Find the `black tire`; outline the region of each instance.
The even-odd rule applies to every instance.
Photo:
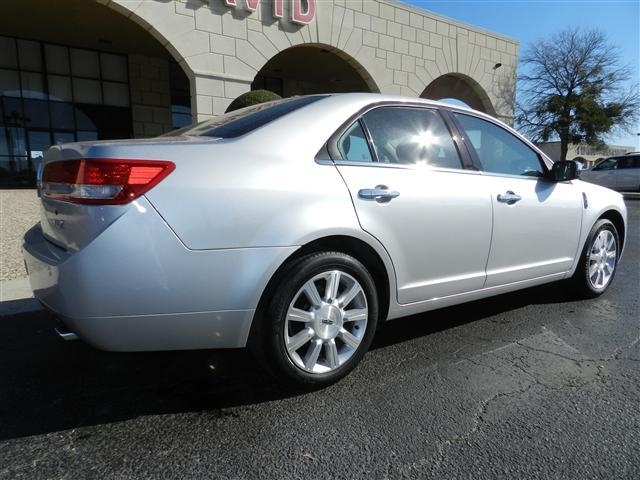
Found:
[[[277,381],[288,388],[308,390],[325,387],[341,379],[356,367],[370,346],[377,327],[378,317],[378,300],[374,283],[368,271],[357,259],[340,252],[321,252],[307,255],[291,263],[281,277],[281,282],[271,290],[272,295],[259,326],[252,334],[259,336],[251,340],[251,345],[258,360],[266,363],[265,368],[272,373]],[[318,295],[314,303],[307,291],[313,293],[314,289]],[[354,298],[349,300],[348,292],[357,292]],[[337,285],[335,289],[330,289],[329,284]],[[345,304],[341,304],[340,299],[347,300]],[[335,293],[326,295],[331,290]],[[297,320],[305,318],[306,322]]]
[[[619,235],[615,226],[612,222],[606,219],[600,219],[592,228],[585,244],[577,267],[571,281],[576,292],[581,298],[594,298],[604,293],[611,284],[615,275],[620,251]]]

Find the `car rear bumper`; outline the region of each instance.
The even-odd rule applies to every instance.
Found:
[[[150,205],[144,202],[124,214],[80,251],[68,252],[46,241],[38,224],[24,235],[23,252],[31,286],[37,299],[85,342],[102,349],[116,351],[142,351],[210,348],[235,348],[245,346],[256,307],[262,291],[275,271],[297,247],[277,247],[194,251],[187,249]]]
[[[97,317],[76,319],[62,316],[53,312],[68,330],[90,345],[103,350],[114,351],[154,351],[223,348],[240,348],[246,345],[254,313],[254,310],[240,310],[238,311],[218,311],[176,314],[164,314],[111,317]]]

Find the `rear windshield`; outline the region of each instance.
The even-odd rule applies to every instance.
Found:
[[[265,125],[293,111],[326,97],[326,95],[313,95],[315,96],[295,97],[268,102],[233,111],[198,124],[185,127],[165,134],[167,136],[181,135],[186,136],[206,136],[218,138],[233,138],[241,136]]]

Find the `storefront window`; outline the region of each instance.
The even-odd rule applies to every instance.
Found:
[[[16,47],[14,39],[0,36],[0,67],[17,68],[17,56]]]
[[[70,72],[69,67],[69,52],[67,47],[55,45],[45,45],[45,55],[47,70],[50,73],[69,75]]]
[[[170,61],[169,66],[170,79],[171,97],[172,126],[174,130],[192,124],[190,101],[190,88],[188,79],[178,64]]]
[[[132,136],[132,126],[129,91],[127,57],[122,55],[0,36],[0,186],[34,186],[37,167],[49,145],[78,141],[119,138],[128,138]]]
[[[19,74],[17,71],[5,69],[0,69],[0,97],[21,97],[20,86],[20,81]]]
[[[17,40],[18,52],[18,60],[21,70],[42,71],[41,46],[40,42],[24,40]]]

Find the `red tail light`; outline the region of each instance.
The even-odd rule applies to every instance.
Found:
[[[116,205],[129,203],[139,197],[156,185],[175,169],[173,162],[163,161],[132,160],[118,159],[83,159],[81,160],[58,161],[47,164],[44,168],[42,179],[42,197],[76,203],[87,204]]]

